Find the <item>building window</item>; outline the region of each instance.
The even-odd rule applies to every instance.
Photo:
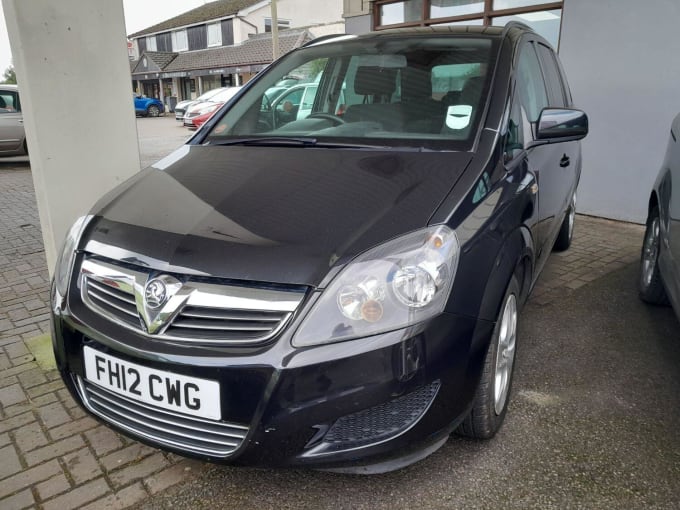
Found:
[[[483,25],[503,25],[512,20],[520,21],[530,26],[557,48],[558,45],[563,1],[535,0],[379,0],[374,3],[373,14],[374,30],[399,26],[455,25],[460,24]]]
[[[157,51],[156,41],[156,37],[154,36],[147,36],[146,39],[146,50],[149,51]]]
[[[386,4],[380,6],[380,17],[382,24],[388,25],[405,23],[418,21],[422,19],[423,13],[423,0],[407,0],[409,1],[404,1]]]
[[[560,28],[561,14],[561,10],[555,8],[554,10],[523,13],[507,16],[496,17],[492,18],[492,25],[497,26],[502,26],[506,24],[510,21],[518,21],[526,24],[533,28],[536,32],[542,36],[556,48],[558,44]]]
[[[222,46],[222,37],[221,22],[216,22],[218,23],[209,24],[207,32],[208,39],[207,43],[209,47],[214,46]]]
[[[439,18],[472,14],[477,14],[481,17],[484,11],[484,1],[474,0],[430,0],[430,18]]]
[[[188,43],[187,34],[186,30],[179,30],[172,33],[172,43],[173,51],[177,52],[186,51],[188,50]]]
[[[290,20],[278,19],[278,21],[277,25],[279,30],[287,29],[290,28]],[[265,30],[266,34],[271,32],[272,24],[272,19],[270,18],[265,18],[264,23]]]

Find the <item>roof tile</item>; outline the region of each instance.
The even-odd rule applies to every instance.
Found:
[[[262,0],[216,0],[149,27],[128,36],[130,38],[134,38],[149,34],[161,32],[184,26],[195,24],[236,14],[241,10],[257,3]]]

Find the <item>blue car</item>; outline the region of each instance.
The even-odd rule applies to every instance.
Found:
[[[164,105],[160,100],[143,96],[139,96],[133,95],[135,109],[136,115],[151,117],[157,117],[164,112]]]

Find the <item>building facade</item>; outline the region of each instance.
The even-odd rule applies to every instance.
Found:
[[[217,87],[243,84],[272,61],[273,55],[271,0],[216,0],[130,35],[132,59],[131,70],[134,92],[148,96],[159,98],[171,107],[173,101],[194,98],[204,92]],[[279,39],[279,54],[285,53],[317,36],[333,33],[344,33],[341,0],[277,0]]]
[[[440,25],[486,25],[501,26],[512,20],[520,21],[531,26],[557,47],[559,38],[560,24],[563,1],[529,0],[363,0],[345,0],[343,4],[347,33],[361,33],[371,30],[419,26]]]

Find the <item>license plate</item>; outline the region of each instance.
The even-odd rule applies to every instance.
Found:
[[[215,381],[185,376],[166,371],[153,369],[117,358],[85,346],[84,353],[86,379],[115,393],[154,406],[195,416],[216,420],[220,420],[220,384]]]

